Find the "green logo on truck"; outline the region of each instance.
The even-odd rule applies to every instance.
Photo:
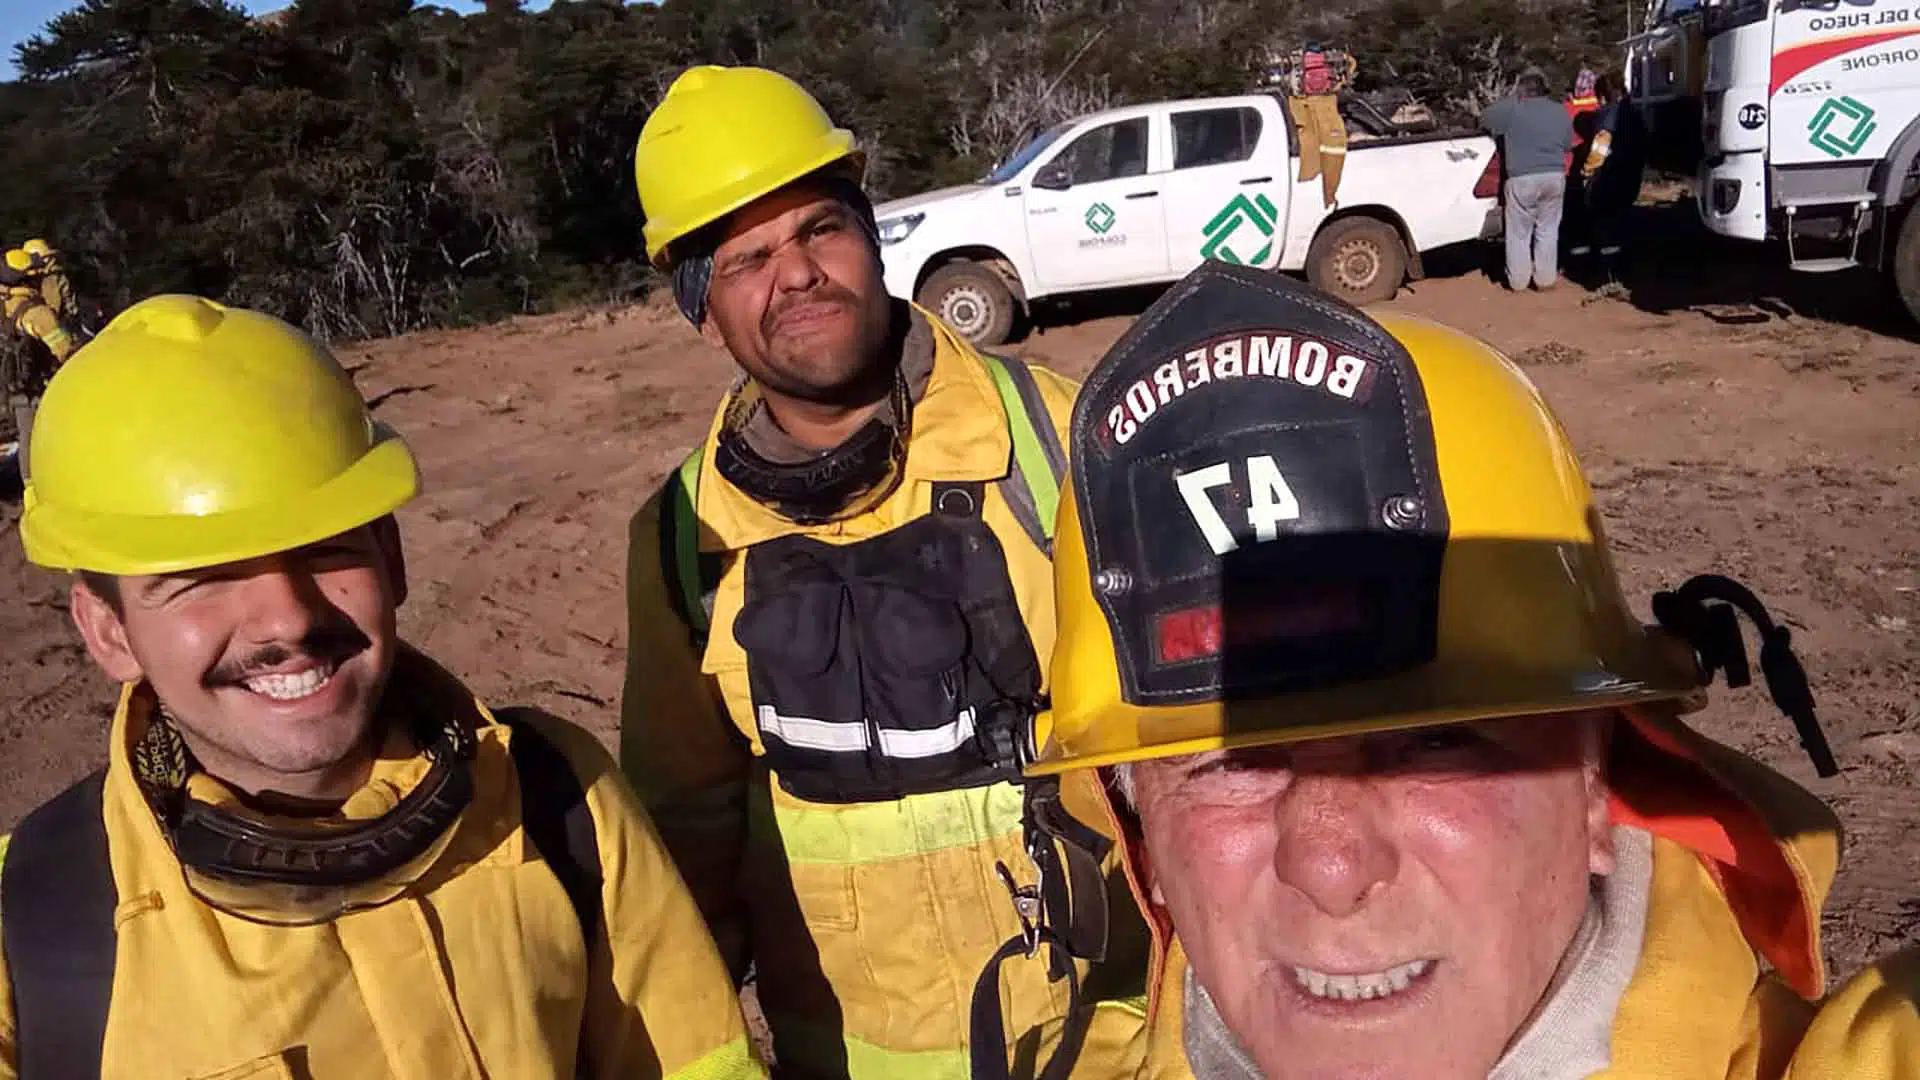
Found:
[[[1118,215],[1105,203],[1098,202],[1089,206],[1084,218],[1085,223],[1090,230],[1097,235],[1105,235],[1114,225]]]
[[[1264,194],[1251,197],[1241,194],[1234,197],[1203,229],[1205,240],[1201,249],[1202,258],[1232,263],[1257,266],[1267,259],[1271,253],[1278,224],[1277,208]],[[1264,243],[1250,258],[1242,258],[1228,243],[1243,226],[1250,227]]]
[[[1849,96],[1827,99],[1820,105],[1808,127],[1810,142],[1814,147],[1835,158],[1856,155],[1861,151],[1877,128],[1874,110]]]

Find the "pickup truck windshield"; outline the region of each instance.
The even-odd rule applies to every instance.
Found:
[[[1008,182],[1052,144],[1073,127],[1076,121],[1069,120],[1053,127],[1034,137],[1018,151],[993,170],[985,179],[985,183],[996,184]]]

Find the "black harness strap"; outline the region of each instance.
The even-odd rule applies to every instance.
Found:
[[[529,709],[501,708],[494,715],[512,728],[511,748],[522,796],[522,823],[532,844],[563,886],[575,913],[590,954],[603,916],[602,890],[603,876],[597,841],[597,831],[581,782],[562,752],[529,720]]]
[[[1064,807],[1056,778],[1038,778],[1027,781],[1026,796],[1030,847],[1042,850],[1035,858],[1040,871],[1043,910],[1053,918],[1066,920],[1059,930],[1069,955],[1096,963],[1105,958],[1108,934],[1108,912],[1102,863],[1113,845],[1109,839],[1077,819]]]
[[[1013,1069],[1006,1056],[1006,1026],[1000,992],[1000,968],[1011,957],[1031,955],[1031,949],[1044,945],[1050,951],[1055,968],[1064,970],[1068,984],[1069,1004],[1057,1046],[1035,1080],[1067,1080],[1076,1064],[1090,1021],[1090,1014],[1081,1008],[1079,984],[1071,959],[1064,957],[1065,944],[1046,927],[1037,927],[1031,945],[1025,937],[1011,938],[989,958],[975,987],[970,1006],[970,1051],[972,1080],[1013,1080]]]
[[[597,842],[597,830],[580,780],[565,756],[531,721],[532,710],[519,707],[496,709],[495,716],[513,730],[510,745],[522,798],[522,826],[533,845],[565,891],[581,929],[589,978],[596,941],[603,921],[603,872]],[[583,1033],[576,1055],[575,1076],[582,1078],[594,1075]]]
[[[1005,960],[1016,955],[1032,958],[1043,945],[1048,951],[1049,979],[1067,981],[1068,1005],[1060,1040],[1037,1080],[1065,1080],[1076,1063],[1091,1015],[1083,1006],[1074,960],[1099,961],[1105,956],[1109,928],[1104,875],[1100,864],[1113,845],[1109,839],[1074,818],[1061,802],[1058,778],[1043,777],[1026,780],[1023,817],[1026,849],[1038,872],[1038,886],[1017,886],[1004,863],[998,866],[1022,922],[1022,932],[1001,945],[982,971],[973,991],[970,1020],[970,1064],[974,1080],[1011,1080],[1012,1068],[1005,1055],[1007,1033],[1000,995],[1000,969]]]
[[[0,929],[14,1001],[19,1075],[25,1080],[98,1080],[116,959],[117,933],[114,917],[118,897],[112,876],[103,811],[104,772],[93,773],[29,815],[14,832],[0,871]]]
[[[104,770],[94,773],[27,816],[12,835],[0,873],[0,935],[14,1001],[20,1080],[98,1080],[118,946],[114,915],[117,904],[103,811]],[[528,710],[509,708],[495,714],[513,728],[512,752],[522,797],[523,828],[566,892],[590,954],[603,922],[602,875],[595,824],[580,781],[562,752],[528,720]],[[577,1070],[582,1077],[593,1073],[583,1056]]]

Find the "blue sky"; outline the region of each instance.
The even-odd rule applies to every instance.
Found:
[[[9,79],[14,75],[14,47],[27,38],[39,33],[50,19],[78,5],[78,0],[5,0],[7,18],[0,25],[0,78]],[[241,0],[241,6],[253,13],[264,13],[290,6],[293,0]],[[467,0],[434,0],[444,6],[461,11],[479,10],[481,4]],[[527,6],[536,10],[547,6],[547,0],[535,0]]]

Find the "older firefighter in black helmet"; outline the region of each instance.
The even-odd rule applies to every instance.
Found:
[[[1840,849],[1834,814],[1799,784],[1684,724],[1716,672],[1740,686],[1750,674],[1738,616],[1760,630],[1759,674],[1824,776],[1836,771],[1788,637],[1751,594],[1726,578],[1702,577],[1654,598],[1655,626],[1634,619],[1620,591],[1588,487],[1564,431],[1521,371],[1481,341],[1400,313],[1369,315],[1269,272],[1211,264],[1174,286],[1095,367],[1076,406],[1056,557],[1060,625],[1052,710],[1034,771],[1106,776],[1140,902],[1157,934],[1151,1001],[1141,1010],[1102,1005],[1075,1075],[1244,1080],[1574,1080],[1887,1079],[1920,1075],[1920,953],[1892,957],[1827,1001],[1820,921]]]

